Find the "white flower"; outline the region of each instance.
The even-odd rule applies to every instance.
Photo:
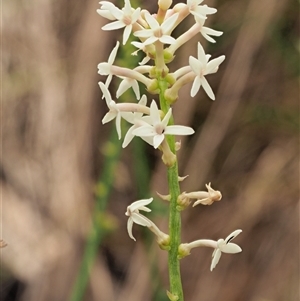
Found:
[[[217,242],[217,247],[214,251],[212,255],[212,260],[210,269],[211,271],[215,268],[219,261],[222,253],[228,253],[233,254],[241,252],[242,250],[238,245],[230,242],[233,239],[243,231],[241,230],[236,230],[230,234],[225,239],[219,239]]]
[[[151,212],[151,209],[147,208],[146,206],[150,204],[153,200],[153,198],[149,198],[151,199],[146,199],[137,201],[128,206],[125,215],[129,217],[127,224],[127,227],[128,233],[130,237],[131,238],[136,241],[136,240],[133,236],[132,231],[133,223],[140,224],[138,225],[149,227],[152,225],[152,222],[147,218],[138,212],[140,210],[148,212]]]
[[[177,13],[168,18],[161,24],[159,24],[157,20],[147,11],[145,13],[145,18],[150,27],[150,29],[145,29],[138,31],[135,32],[134,35],[140,38],[145,39],[147,39],[140,45],[140,49],[147,45],[153,44],[157,41],[159,41],[164,44],[173,44],[176,40],[168,34],[171,32],[174,26],[179,14]]]
[[[165,116],[162,121],[160,117],[160,112],[154,100],[153,100],[150,107],[150,112],[151,124],[142,125],[133,131],[132,134],[143,138],[148,137],[153,137],[153,147],[156,148],[162,143],[166,135],[190,135],[194,133],[194,130],[191,128],[186,126],[172,125],[168,126],[169,120],[172,114],[172,110],[171,107]]]
[[[197,201],[193,204],[193,208],[194,207],[199,204],[206,205],[210,205],[215,201],[220,201],[222,197],[222,195],[220,191],[217,191],[212,188],[211,187],[211,183],[207,184],[206,183],[207,192],[205,191],[199,191],[186,193],[182,193],[181,198],[182,199],[188,198],[189,199],[197,199]]]
[[[116,20],[116,18],[111,14],[111,10],[115,8],[116,8],[114,4],[108,1],[101,1],[98,3],[102,5],[101,6],[100,9],[97,9],[97,13],[103,17],[108,19],[111,20]]]
[[[116,56],[119,46],[120,43],[117,41],[116,45],[111,52],[108,59],[108,63],[104,62],[98,64],[98,73],[101,75],[108,75],[107,79],[106,80],[105,85],[108,89],[108,87],[112,79],[112,77],[111,68],[115,60]]]
[[[200,32],[205,39],[212,43],[213,43],[217,42],[209,35],[214,36],[220,36],[224,33],[220,31],[219,31],[203,26],[205,22],[205,20],[203,19],[201,19],[196,16],[195,15],[195,19],[198,24],[199,24],[200,28]]]
[[[197,93],[202,85],[204,90],[211,99],[215,101],[215,96],[210,86],[205,77],[205,75],[211,74],[217,72],[219,65],[224,61],[225,57],[224,55],[210,61],[209,60],[211,56],[205,54],[204,50],[200,43],[198,43],[198,59],[191,56],[189,58],[189,64],[192,70],[196,75],[192,87],[191,92],[191,96],[194,97]]]
[[[199,5],[204,1],[202,0],[187,0],[187,6],[189,9],[190,13],[194,15],[195,17],[197,16],[198,18],[205,19],[207,18],[206,15],[211,14],[213,14],[217,12],[217,9],[209,7],[206,5]]]
[[[102,120],[102,124],[109,122],[115,118],[116,118],[116,127],[119,140],[121,137],[121,116],[122,112],[119,109],[115,101],[113,100],[112,99],[110,94],[108,90],[105,85],[101,82],[99,82],[100,89],[101,89],[107,105],[109,109],[109,112],[104,116]]]
[[[141,14],[141,10],[140,8],[134,9],[132,8],[129,0],[124,0],[125,4],[123,9],[121,10],[116,7],[113,5],[108,5],[104,6],[105,11],[105,15],[103,16],[110,16],[111,18],[111,15],[117,20],[102,27],[103,30],[114,30],[119,29],[125,27],[123,34],[123,45],[125,45],[132,31],[133,24],[136,23],[139,18]],[[97,13],[101,14],[101,11]]]

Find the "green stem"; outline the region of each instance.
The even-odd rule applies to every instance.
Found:
[[[168,262],[170,285],[170,290],[171,294],[178,297],[178,301],[184,301],[181,279],[180,268],[180,263],[178,257],[178,248],[181,242],[181,218],[180,213],[177,209],[177,199],[180,194],[180,189],[178,179],[178,170],[177,159],[175,164],[169,167],[168,168],[168,178],[169,192],[171,196],[169,214],[169,226],[170,244],[170,248],[168,256]],[[164,93],[167,88],[167,83],[164,79],[160,79],[159,81],[160,91],[160,106],[164,113],[168,112],[169,106],[164,97]],[[172,152],[176,155],[175,148],[175,136],[168,135],[166,139]],[[174,124],[173,118],[170,119],[170,124]]]

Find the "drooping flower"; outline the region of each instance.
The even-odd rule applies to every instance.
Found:
[[[134,135],[142,137],[153,137],[153,144],[152,144],[154,148],[158,148],[163,141],[166,135],[190,135],[194,133],[194,131],[191,127],[176,125],[168,125],[168,123],[172,114],[172,109],[170,109],[161,121],[160,112],[155,101],[153,100],[150,107],[150,112],[151,124],[146,124],[139,127],[132,132]]]
[[[127,208],[125,215],[129,217],[128,219],[127,226],[127,230],[130,237],[131,238],[136,241],[132,233],[133,222],[134,223],[138,224],[142,226],[150,227],[152,222],[147,218],[138,212],[141,210],[147,212],[151,212],[151,209],[147,208],[146,206],[150,204],[153,200],[153,198],[149,198],[149,199],[140,200],[133,203],[129,206]]]
[[[150,204],[153,200],[153,198],[148,198],[150,199],[145,199],[134,202],[129,206],[127,208],[125,215],[128,216],[127,229],[130,238],[136,241],[132,233],[133,224],[135,223],[142,226],[147,227],[151,231],[157,236],[157,241],[160,247],[165,250],[169,249],[169,244],[170,240],[168,235],[163,232],[150,220],[139,212],[140,211],[151,212],[151,209],[147,208],[146,206]]]
[[[214,203],[216,201],[220,201],[222,197],[222,195],[220,191],[215,190],[211,187],[211,183],[205,185],[208,191],[201,191],[191,192],[187,193],[185,192],[181,194],[181,198],[182,200],[187,199],[197,199],[197,201],[193,204],[193,208],[194,207],[199,204],[206,205],[210,205]]]
[[[133,26],[134,22],[135,24],[139,18],[141,14],[141,9],[139,8],[135,9],[131,7],[131,5],[130,0],[124,0],[125,4],[123,9],[121,10],[115,6],[113,5],[107,5],[102,6],[104,10],[104,13],[101,13],[101,9],[98,13],[105,17],[109,17],[113,16],[117,21],[112,22],[102,27],[103,30],[114,30],[119,29],[125,27],[123,34],[123,45],[125,45],[132,31]]]
[[[120,43],[117,41],[116,45],[111,52],[108,59],[108,62],[103,62],[98,64],[98,73],[101,75],[108,75],[107,79],[106,80],[105,85],[108,89],[110,83],[112,79],[113,74],[111,72],[111,68],[115,60],[119,46]]]
[[[217,242],[217,247],[214,251],[212,255],[212,260],[210,269],[211,271],[215,268],[219,261],[222,253],[228,253],[233,254],[241,252],[242,250],[237,244],[231,243],[231,239],[232,240],[243,231],[239,229],[240,230],[236,230],[230,234],[225,239],[219,239]]]
[[[168,34],[171,32],[176,21],[178,17],[178,13],[175,14],[168,18],[161,24],[159,24],[157,20],[147,11],[146,11],[144,16],[146,20],[150,27],[150,29],[146,29],[140,30],[135,32],[134,35],[142,39],[146,39],[138,46],[141,48],[145,47],[144,46],[152,44],[158,41],[159,41],[164,44],[171,44],[175,42],[175,39]],[[139,44],[135,44],[136,47]]]
[[[205,54],[204,50],[200,43],[198,43],[198,57],[197,59],[191,56],[189,58],[189,64],[192,70],[196,75],[195,79],[194,79],[191,91],[191,96],[194,97],[202,86],[205,91],[209,97],[213,100],[215,100],[215,96],[210,86],[205,77],[205,75],[211,74],[217,72],[219,65],[224,61],[225,57],[224,55],[218,57],[210,61],[209,60],[211,56]]]

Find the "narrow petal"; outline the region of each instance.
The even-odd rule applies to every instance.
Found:
[[[176,41],[176,39],[168,35],[164,35],[158,39],[161,43],[166,44],[174,44]]]
[[[134,240],[135,242],[136,240],[133,236],[132,232],[133,222],[132,218],[129,218],[127,222],[127,230],[130,238]]]
[[[164,135],[162,134],[158,135],[155,135],[153,138],[153,145],[155,149],[158,148],[158,147],[162,142],[164,139]]]
[[[153,127],[154,126],[148,125],[144,125],[142,126],[141,126],[137,128],[133,131],[133,133],[135,136],[144,137],[150,137],[156,135],[156,133]]]
[[[242,231],[243,230],[239,229],[237,230],[236,230],[231,233],[226,237],[225,242],[228,243],[242,232]]]
[[[127,42],[132,30],[132,25],[130,24],[131,25],[127,25],[124,30],[123,35],[123,45],[127,44],[125,43]]]
[[[172,126],[168,126],[165,131],[164,134],[173,135],[189,135],[194,134],[195,131],[191,128],[186,126],[176,125],[170,125]]]
[[[153,99],[150,106],[150,115],[153,123],[154,124],[152,125],[157,124],[161,122],[160,115],[157,104],[156,103]]]
[[[134,137],[133,133],[132,135],[132,131],[133,131],[135,127],[133,126],[129,128],[124,138],[124,140],[122,144],[123,149],[124,148],[131,142]]]
[[[119,112],[116,116],[116,127],[119,140],[121,139],[121,115]]]
[[[206,59],[204,50],[202,46],[198,41],[198,46],[197,53],[198,59],[201,63],[205,64],[206,60]]]
[[[179,13],[175,13],[175,14],[168,18],[163,22],[161,26],[162,30],[164,33],[168,33],[173,30],[173,27],[179,15]]]
[[[156,19],[151,15],[150,14],[148,11],[146,11],[145,16],[145,18],[147,22],[151,28],[152,29],[158,29],[160,26]]]
[[[116,117],[116,113],[114,112],[109,111],[103,118],[102,120],[102,124],[105,124],[109,122],[115,118]]]
[[[209,62],[208,63],[206,68],[205,73],[204,75],[212,73],[225,59],[225,56],[223,55],[219,57],[214,59]]]
[[[112,65],[116,57],[117,53],[120,43],[121,42],[117,41],[116,45],[111,52],[108,59],[108,63],[111,65]]]
[[[172,108],[170,108],[167,113],[164,117],[162,121],[161,122],[164,128],[166,128],[170,119],[170,118],[172,114]]]
[[[211,264],[210,271],[211,271],[215,268],[219,261],[221,256],[221,251],[218,249],[216,249],[213,254],[213,256]]]
[[[132,213],[131,217],[134,223],[138,224],[142,226],[149,227],[151,226],[152,222],[144,216],[138,213],[134,213],[136,212]]]
[[[224,253],[228,253],[233,254],[241,252],[242,250],[237,244],[231,243],[229,243],[227,244],[221,248],[221,251]]]
[[[215,96],[210,86],[205,77],[203,77],[199,80],[201,80],[201,84],[203,87],[203,88],[208,96],[213,100],[215,100]]]
[[[204,66],[206,65],[206,62],[201,62],[197,59],[191,56],[189,58],[189,64],[192,70],[196,75],[200,75]]]
[[[139,209],[141,207],[146,206],[152,202],[153,200],[153,198],[148,198],[150,199],[145,199],[139,200],[134,202],[129,206],[128,207],[132,212]]]
[[[146,41],[145,40],[143,44],[146,46],[154,43],[160,39],[154,36],[150,36]]]
[[[110,107],[110,103],[112,100],[111,96],[106,86],[107,85],[105,85],[101,82],[98,83],[103,94],[106,101],[108,107]]]
[[[194,97],[198,92],[201,86],[201,81],[200,76],[196,76],[193,82],[193,84],[191,90],[191,97]]]
[[[102,30],[108,30],[106,31],[114,30],[122,28],[126,26],[124,23],[124,22],[117,20],[119,21],[115,21],[107,24],[102,27]]]

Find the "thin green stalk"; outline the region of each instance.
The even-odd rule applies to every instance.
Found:
[[[169,192],[171,196],[169,214],[169,227],[170,245],[170,249],[168,255],[168,262],[170,285],[170,292],[175,298],[178,297],[178,301],[184,301],[182,286],[180,270],[180,263],[178,257],[178,248],[181,242],[181,220],[180,211],[177,210],[177,199],[180,194],[180,189],[178,179],[178,172],[177,157],[176,162],[172,166],[168,167],[168,178]],[[164,93],[167,88],[167,82],[163,79],[159,80],[160,92],[160,105],[165,114],[169,110],[169,106],[164,97]],[[175,146],[175,140],[174,136],[167,136],[167,141],[172,152],[176,155]],[[173,118],[170,119],[170,124],[174,124]]]

